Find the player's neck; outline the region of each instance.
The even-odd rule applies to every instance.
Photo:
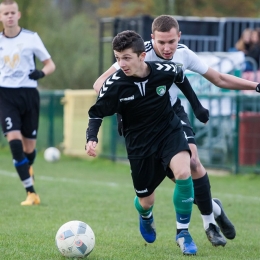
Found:
[[[4,31],[4,35],[7,37],[11,38],[16,36],[20,33],[21,29],[21,27],[19,26],[17,26],[13,28],[5,28]]]
[[[147,77],[150,73],[150,67],[146,64],[148,63],[143,62],[139,70],[138,69],[138,73],[134,76],[138,77],[143,78]]]

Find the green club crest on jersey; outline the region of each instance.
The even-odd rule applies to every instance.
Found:
[[[159,96],[163,96],[166,92],[166,86],[160,86],[156,88],[156,91]]]

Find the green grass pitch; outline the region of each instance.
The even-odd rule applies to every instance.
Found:
[[[1,207],[0,220],[0,259],[7,260],[56,260],[66,259],[57,251],[54,239],[57,231],[61,225],[70,220],[80,220],[89,224],[95,233],[96,241],[94,251],[86,258],[92,260],[158,260],[183,259],[184,257],[175,242],[175,215],[172,202],[172,196],[174,184],[166,178],[157,190],[154,214],[157,231],[157,240],[152,244],[146,245],[139,232],[138,225],[138,216],[133,204],[134,193],[128,165],[100,159],[88,160],[63,156],[57,163],[48,163],[44,161],[43,154],[39,153],[34,166],[36,178],[35,187],[41,198],[40,206],[26,207],[20,206],[20,202],[24,200],[26,195],[12,164],[11,156],[9,150],[1,148],[0,153],[0,203]],[[251,174],[246,175],[210,176],[212,193],[213,197],[218,197],[222,202],[228,215],[236,227],[237,235],[235,239],[227,242],[227,246],[215,248],[207,240],[202,224],[202,220],[196,206],[194,206],[190,227],[190,232],[198,247],[198,252],[195,258],[206,260],[260,259],[260,250],[259,246],[260,236],[260,176]]]

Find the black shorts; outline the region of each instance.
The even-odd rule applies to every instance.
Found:
[[[172,157],[182,151],[187,151],[191,153],[186,139],[182,128],[179,128],[163,140],[162,144],[158,147],[158,151],[148,157],[141,159],[129,159],[130,162],[131,172],[134,187],[137,197],[146,197],[152,194],[157,187],[163,181],[165,177],[172,174],[172,172],[168,166]]]
[[[183,126],[183,129],[185,133],[186,137],[188,141],[188,143],[191,143],[196,145],[195,137],[195,133],[194,133],[190,122],[188,118],[188,116],[183,107],[179,98],[178,97],[176,102],[172,107],[177,116],[181,119],[181,122]]]
[[[5,135],[10,131],[19,130],[24,137],[32,139],[36,139],[37,135],[39,120],[40,99],[38,90],[35,88],[8,88],[0,87],[0,118],[1,122],[2,130]]]

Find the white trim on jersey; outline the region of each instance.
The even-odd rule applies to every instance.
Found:
[[[183,71],[188,70],[202,75],[206,73],[208,69],[208,65],[203,61],[191,50],[185,45],[183,44],[178,44],[176,51],[173,56],[171,60],[167,60],[182,66]],[[145,61],[164,61],[166,60],[162,58],[157,55],[154,50],[153,45],[153,39],[145,42],[145,48],[146,54]],[[178,91],[179,91],[178,87],[174,84],[173,84],[169,91],[170,96],[171,104],[174,105],[177,99]],[[117,62],[112,65],[117,69],[121,69],[120,68]]]

